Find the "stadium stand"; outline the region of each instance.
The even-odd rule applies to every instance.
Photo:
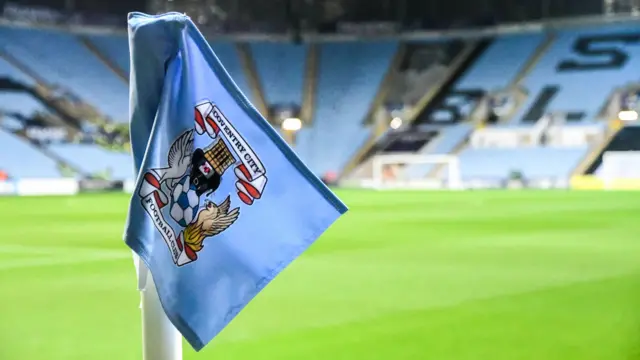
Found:
[[[298,153],[316,174],[320,175],[341,170],[350,157],[360,147],[370,134],[370,130],[362,124],[398,46],[397,42],[348,42],[346,43],[327,43],[322,45],[320,53],[317,95],[315,112],[312,125],[299,133],[296,146]]]
[[[113,64],[119,67],[123,71],[128,74],[130,69],[128,45],[128,38],[123,35],[90,35],[86,37],[97,49],[103,55]]]
[[[622,128],[600,152],[590,166],[586,170],[585,174],[597,175],[600,173],[603,155],[605,151],[640,151],[640,126],[636,125],[630,125]]]
[[[634,41],[629,41],[624,34],[632,35],[637,28],[629,25],[620,25],[616,26],[594,27],[559,32],[555,41],[525,79],[522,84],[531,94],[515,116],[513,121],[526,122],[534,122],[538,120],[535,115],[527,117],[530,108],[546,88],[553,87],[558,89],[546,105],[546,112],[563,111],[576,111],[578,115],[571,117],[574,121],[578,120],[593,122],[614,88],[621,86],[640,76],[640,71],[634,63],[640,54],[640,46]],[[582,57],[575,53],[579,42],[586,44],[587,39],[596,39],[602,49],[599,57]],[[628,60],[620,63],[607,64],[602,62],[608,58],[612,47],[623,51]],[[589,64],[585,66],[576,66],[582,63]],[[593,49],[598,47],[594,41]],[[607,40],[613,44],[607,44]]]
[[[34,146],[15,136],[4,131],[0,130],[0,140],[1,168],[5,171],[12,177],[17,178],[56,178],[60,177],[56,161],[46,156]]]
[[[403,45],[399,51],[403,52],[403,58],[397,69],[392,69],[393,73],[386,96],[385,104],[388,110],[392,111],[403,108],[410,111],[427,94],[447,77],[451,60],[460,50],[461,42],[455,41],[436,42],[432,41],[411,41]]]
[[[251,44],[251,51],[262,86],[266,100],[271,105],[288,104],[302,105],[303,86],[307,51],[307,45],[298,45],[286,43],[266,42]]]
[[[120,79],[93,55],[73,34],[58,31],[4,27],[0,27],[0,45],[7,51],[51,85],[63,86],[82,99],[86,101],[116,121],[123,122],[127,121],[128,107],[128,85]]]
[[[529,95],[512,118],[511,124],[531,124],[538,123],[543,115],[551,113],[565,112],[565,128],[570,123],[602,125],[602,112],[607,100],[615,89],[638,77],[638,71],[632,66],[633,62],[611,57],[612,63],[605,62],[611,51],[606,45],[607,40],[615,42],[615,49],[623,54],[623,58],[630,60],[638,56],[640,49],[633,39],[633,27],[626,26],[610,26],[563,31],[558,33],[554,42],[521,82],[522,86],[528,91]],[[483,149],[466,148],[460,155],[462,177],[486,177],[509,174],[505,164],[524,173],[529,177],[568,177],[581,160],[589,151],[590,144],[584,143],[557,144],[559,148],[549,147],[531,148]],[[598,59],[582,61],[578,53],[581,47],[589,47],[588,42],[595,38],[601,48]],[[588,170],[597,175],[596,164]]]
[[[470,114],[482,94],[509,86],[544,39],[544,34],[528,34],[526,35],[506,35],[493,40],[489,45],[478,44],[480,52],[466,68],[462,68],[458,74],[454,74],[454,80],[449,89],[443,89],[441,98],[435,99],[432,107],[427,107],[421,116],[416,119],[416,124],[450,124],[465,120]],[[457,112],[451,112],[453,106]]]
[[[106,173],[107,177],[112,180],[123,180],[131,178],[132,168],[132,160],[129,154],[119,152],[109,151],[95,145],[79,144],[53,144],[48,147],[48,149],[69,163],[89,174]]]
[[[0,121],[0,126],[6,130],[11,131],[9,132],[18,131],[24,129],[24,125],[20,120],[15,118],[12,116],[4,116]]]
[[[23,84],[32,86],[35,85],[35,80],[24,73],[5,60],[5,59],[0,57],[0,77],[5,77]]]
[[[469,137],[474,128],[469,124],[459,122],[467,120],[472,111],[483,94],[507,87],[512,83],[544,38],[544,34],[525,34],[504,36],[496,39],[487,46],[468,69],[463,69],[459,75],[459,79],[452,84],[451,90],[445,91],[443,95],[432,109],[427,109],[424,115],[417,119],[415,124],[448,124],[440,129],[437,137],[433,140],[433,144],[422,148],[417,152],[425,155],[434,154],[447,154],[452,152]],[[433,164],[411,165],[407,170],[407,175],[413,178],[426,176],[435,169]],[[452,112],[452,106],[456,111]]]
[[[0,98],[0,110],[3,112],[18,113],[26,116],[30,116],[37,112],[48,112],[47,108],[40,102],[28,93],[23,92],[5,91]]]
[[[321,42],[312,46],[270,41],[237,42],[217,40],[209,43],[242,92],[255,103],[263,101],[266,107],[285,106],[304,107],[306,92],[313,91],[312,109],[302,128],[292,139],[294,149],[317,175],[339,174],[353,158],[364,163],[377,153],[404,152],[427,155],[447,154],[459,157],[462,179],[504,179],[517,170],[532,178],[566,178],[605,138],[606,128],[602,110],[611,94],[640,75],[633,64],[640,51],[632,25],[603,25],[566,30],[505,35],[473,42],[454,40],[397,42],[367,41]],[[131,176],[129,155],[105,149],[125,149],[121,144],[91,144],[91,136],[80,144],[53,143],[41,151],[8,132],[25,130],[25,121],[37,113],[52,114],[67,122],[71,117],[85,123],[72,125],[79,129],[88,124],[80,111],[64,115],[36,90],[44,87],[56,95],[78,97],[114,121],[125,125],[128,109],[127,75],[129,67],[126,36],[119,34],[77,34],[60,31],[2,26],[0,32],[0,76],[24,85],[25,91],[1,90],[0,109],[5,115],[1,123],[4,137],[28,147],[32,156],[57,164],[46,151],[89,175],[109,170],[113,179],[123,179]],[[514,100],[514,111],[496,124],[477,123],[478,110],[494,92],[517,89],[525,94],[523,98]],[[438,164],[409,165],[403,175],[413,178],[443,178],[447,175]],[[380,136],[378,118],[415,115],[414,122]],[[565,111],[567,124],[541,123],[544,115]],[[307,61],[317,63],[312,90],[307,89]],[[574,128],[563,137],[552,134],[584,123],[592,128]],[[588,166],[588,174],[597,174],[597,160]],[[93,133],[104,133],[104,123],[92,122],[98,128]],[[594,40],[605,45],[591,53]],[[387,92],[386,98],[373,104],[378,94]],[[362,152],[361,146],[372,141],[375,145]],[[392,62],[401,56],[400,66]],[[615,139],[610,147],[619,148]],[[550,157],[554,164],[546,166]]]
[[[601,25],[555,32],[501,36],[487,43],[479,42],[462,67],[450,77],[439,93],[424,109],[410,128],[399,129],[401,135],[416,132],[438,133],[419,141],[406,141],[400,145],[396,144],[402,138],[391,131],[378,142],[384,146],[375,146],[377,153],[394,152],[400,149],[426,155],[435,154],[450,154],[458,157],[463,179],[507,179],[514,171],[530,178],[568,179],[585,159],[587,154],[597,150],[609,131],[605,125],[612,115],[603,112],[615,91],[634,81],[639,76],[632,64],[640,46],[633,25]],[[439,166],[428,164],[408,165],[401,175],[413,179],[447,176]],[[498,124],[485,124],[479,129],[479,110],[492,106],[511,106],[515,110],[501,117]],[[488,102],[497,93],[506,94],[506,104]],[[486,139],[481,146],[479,141],[470,142],[471,137]],[[597,160],[589,169],[589,173],[596,173]],[[405,146],[418,143],[419,148],[410,150]],[[544,117],[561,118],[561,123]],[[525,95],[519,99],[518,91]]]
[[[553,147],[536,146],[532,147],[521,147],[506,149],[492,148],[468,149],[459,155],[461,175],[463,180],[481,179],[486,180],[503,180],[512,172],[517,171],[522,173],[527,179],[546,178],[551,179],[562,178],[566,179],[571,175],[571,171],[576,167],[587,150],[587,146],[573,147]]]
[[[252,90],[249,85],[246,75],[242,66],[241,60],[236,45],[230,42],[215,41],[217,42],[209,42],[212,48],[228,73],[230,74],[236,84],[245,95],[247,98],[252,99]]]

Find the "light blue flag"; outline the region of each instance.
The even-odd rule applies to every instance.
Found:
[[[146,264],[154,279],[162,305],[170,320],[196,350],[200,350],[229,323],[248,302],[291,262],[313,243],[347,208],[299,159],[239,90],[196,27],[187,16],[177,13],[154,16],[133,12],[129,17],[129,37],[131,56],[130,105],[132,149],[137,177],[135,192],[131,200],[124,240]]]

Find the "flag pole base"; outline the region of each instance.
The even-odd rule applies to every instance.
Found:
[[[151,275],[147,272],[146,286],[141,292],[142,327],[143,337],[143,360],[182,360],[182,338],[180,334],[167,317],[160,303],[156,288]]]

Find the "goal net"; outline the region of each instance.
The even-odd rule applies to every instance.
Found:
[[[618,189],[640,189],[640,151],[608,151],[603,154],[602,163],[596,174],[602,179],[604,188],[609,190]]]
[[[372,187],[379,189],[407,189],[411,188],[426,189],[462,189],[458,157],[447,155],[391,154],[386,155],[378,155],[373,158]]]

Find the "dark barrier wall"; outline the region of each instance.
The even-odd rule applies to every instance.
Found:
[[[100,192],[122,192],[124,188],[124,185],[123,181],[97,180],[79,180],[79,192],[83,193]]]

